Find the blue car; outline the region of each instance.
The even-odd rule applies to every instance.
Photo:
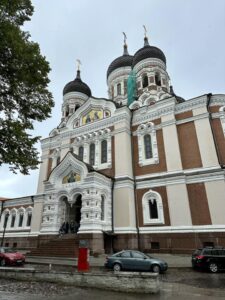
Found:
[[[152,272],[157,273],[165,272],[168,268],[168,264],[164,261],[160,259],[155,258],[141,252],[132,250],[124,250],[107,257],[106,260],[105,267],[111,269],[115,271],[127,270],[132,271],[148,271]]]

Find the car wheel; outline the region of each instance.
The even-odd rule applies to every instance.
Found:
[[[213,273],[219,272],[218,271],[218,265],[215,263],[210,263],[209,266],[209,270]]]
[[[152,268],[151,268],[154,273],[160,273],[161,269],[159,265],[153,265]]]
[[[121,265],[117,263],[116,262],[113,266],[113,270],[117,272],[121,271]]]
[[[0,261],[0,265],[3,267],[7,264],[6,263],[5,259],[3,259]]]

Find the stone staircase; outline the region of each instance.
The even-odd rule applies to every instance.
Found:
[[[33,256],[54,257],[78,257],[79,241],[79,240],[75,234],[66,234],[66,235],[59,237],[42,244],[37,248],[32,250],[29,254],[29,256]]]

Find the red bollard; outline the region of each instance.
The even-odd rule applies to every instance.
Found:
[[[78,259],[78,272],[88,272],[89,270],[89,249],[86,247],[82,247],[81,242],[80,245]]]

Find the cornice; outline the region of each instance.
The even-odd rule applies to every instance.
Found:
[[[166,173],[161,173],[155,174],[155,177],[151,175],[142,176],[136,177],[137,181],[137,189],[152,188],[162,186],[164,186],[182,184],[192,184],[194,183],[205,182],[223,180],[225,179],[225,171],[224,171],[217,167],[204,169],[199,169],[185,170],[176,172]]]

